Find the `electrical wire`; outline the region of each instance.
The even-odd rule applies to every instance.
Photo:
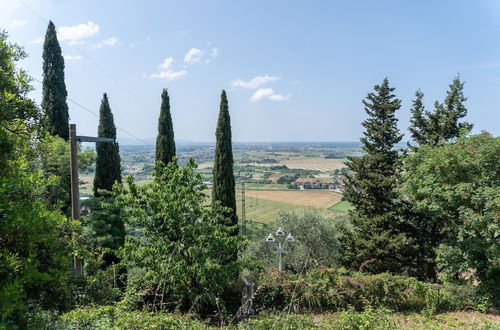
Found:
[[[127,93],[135,98],[143,105],[154,114],[157,112],[141,98],[131,89],[126,86],[126,85],[109,73],[109,71],[103,66],[98,63],[84,52],[81,48],[76,45],[74,46],[87,60],[93,64],[98,68],[109,78],[126,91]],[[36,12],[33,8],[28,5],[22,0],[17,0],[33,14],[47,25],[49,21],[44,18]]]
[[[67,100],[74,104],[93,115],[99,119],[99,115],[95,112],[89,109],[78,102],[68,97],[67,96]],[[117,129],[126,134],[136,139],[146,145],[150,144],[135,135],[120,127],[115,125]],[[33,80],[43,85],[42,81],[38,79],[32,77]]]

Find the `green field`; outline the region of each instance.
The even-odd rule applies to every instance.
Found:
[[[252,197],[246,199],[246,219],[262,223],[267,223],[275,221],[281,211],[295,211],[300,212],[308,207],[296,205]],[[329,209],[317,209],[324,214],[333,217],[345,214],[348,211],[337,210]],[[242,218],[241,195],[237,195],[237,212],[240,219]]]
[[[347,201],[340,201],[340,202],[336,204],[329,208],[329,210],[342,213],[346,213],[353,209],[353,208],[352,204]]]

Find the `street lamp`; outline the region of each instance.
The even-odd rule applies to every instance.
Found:
[[[285,234],[284,230],[280,227],[275,234],[276,238],[270,233],[266,239],[266,242],[271,244],[272,243],[278,242],[278,247],[276,251],[278,254],[278,261],[279,271],[282,271],[282,256],[285,252],[283,245],[283,243],[291,243],[295,241],[293,236],[289,232],[285,239]]]

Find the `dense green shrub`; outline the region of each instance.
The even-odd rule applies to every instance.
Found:
[[[442,279],[451,282],[460,282],[478,283],[479,291],[493,303],[500,306],[500,241],[498,235],[500,229],[500,137],[494,137],[484,132],[477,135],[460,137],[452,143],[444,143],[435,147],[421,146],[412,154],[405,158],[405,171],[403,175],[404,183],[401,188],[402,198],[412,205],[412,211],[417,215],[414,220],[416,226],[415,233],[419,233],[419,244],[423,254],[431,252],[428,258],[432,259],[433,253],[437,250],[437,257],[431,262],[436,264]]]
[[[77,223],[67,221],[57,210],[53,210],[45,198],[48,187],[54,184],[60,178],[44,173],[41,165],[45,162],[41,146],[51,147],[54,142],[49,139],[45,141],[41,121],[42,114],[28,95],[32,88],[29,84],[30,78],[25,72],[17,67],[16,63],[27,56],[18,45],[12,45],[7,42],[7,33],[0,31],[0,327],[15,328],[16,325],[23,327],[26,321],[26,313],[30,305],[41,306],[45,308],[64,308],[68,292],[67,287],[67,273],[70,263],[71,247],[69,233]]]
[[[240,300],[234,302],[224,294],[229,287],[239,287],[240,282],[236,275],[241,270],[243,259],[227,261],[227,256],[244,248],[244,238],[233,235],[235,228],[231,226],[232,220],[224,216],[224,210],[218,202],[207,206],[201,175],[195,172],[196,165],[192,159],[184,167],[180,167],[175,157],[167,166],[158,166],[154,182],[142,186],[136,185],[131,177],[127,178],[127,185],[115,185],[116,199],[123,206],[129,228],[140,228],[141,236],[127,236],[122,253],[122,263],[130,269],[125,301],[131,309],[161,310],[218,314],[219,316],[229,308],[239,306]]]
[[[387,273],[375,275],[369,275],[362,273],[355,273],[349,274],[343,269],[336,270],[324,268],[311,271],[304,275],[299,275],[280,273],[272,273],[261,276],[255,295],[254,306],[257,310],[287,310],[291,312],[312,311],[336,311],[351,308],[361,311],[371,306],[391,309],[399,312],[428,310],[434,312],[453,310],[459,310],[475,307],[476,303],[474,299],[475,290],[469,286],[429,284],[410,277],[394,275]]]

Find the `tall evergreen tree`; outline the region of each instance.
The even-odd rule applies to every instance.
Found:
[[[115,182],[121,182],[121,173],[119,149],[118,143],[98,142],[96,144],[96,153],[97,153],[95,174],[94,183],[94,195],[99,196],[98,190],[101,189],[111,191]],[[116,129],[112,113],[109,104],[107,94],[104,93],[100,108],[100,114],[98,130],[98,137],[116,138]]]
[[[175,145],[174,136],[173,126],[170,109],[170,102],[168,93],[167,89],[164,89],[161,96],[162,98],[160,114],[158,122],[158,134],[156,142],[156,162],[160,161],[164,163],[165,165],[171,162],[176,153],[176,149]]]
[[[415,94],[415,98],[413,102],[411,110],[412,116],[410,120],[411,125],[409,129],[413,140],[419,144],[425,144],[429,142],[427,134],[428,128],[428,119],[425,118],[425,108],[423,104],[423,98],[424,94],[419,90]]]
[[[463,118],[467,115],[467,109],[464,104],[467,100],[463,93],[464,82],[461,83],[460,76],[456,76],[450,86],[449,84],[449,90],[443,104],[444,108],[443,115],[444,119],[443,124],[443,131],[442,135],[446,141],[459,136],[460,130],[465,129],[469,131],[472,129],[473,125],[467,122],[460,123],[459,120]]]
[[[232,148],[231,127],[227,96],[225,90],[222,90],[219,115],[217,124],[215,154],[213,172],[212,199],[213,202],[219,201],[221,205],[227,209],[224,216],[231,221],[225,225],[234,226],[231,235],[236,237],[239,233],[236,207],[235,186],[235,182],[233,168],[233,155]],[[241,301],[241,291],[238,286],[230,285],[224,289],[222,297],[231,312],[235,312]],[[223,264],[230,265],[238,259],[238,250],[234,249],[233,251],[224,256]],[[236,270],[229,276],[233,284],[237,282],[239,277],[239,272]]]
[[[412,138],[419,144],[425,144],[436,145],[440,142],[449,140],[458,137],[462,129],[469,131],[472,129],[473,125],[467,122],[458,122],[467,115],[467,110],[464,104],[467,99],[463,93],[464,82],[461,81],[458,75],[449,86],[446,97],[443,103],[435,101],[435,108],[433,112],[424,112],[423,102],[422,104],[423,94],[417,90],[416,97],[413,103],[411,125],[409,129],[412,134]]]
[[[216,132],[216,138],[215,155],[213,171],[212,201],[220,201],[221,205],[232,210],[226,216],[231,219],[231,225],[237,225],[236,203],[235,192],[235,182],[233,170],[233,162],[232,143],[230,117],[228,109],[228,102],[225,90],[223,90],[221,96],[220,109]]]
[[[349,157],[347,164],[350,171],[346,176],[345,185],[345,197],[355,208],[351,215],[352,221],[356,231],[349,240],[346,262],[352,267],[359,267],[367,263],[366,268],[376,272],[388,270],[400,271],[402,259],[401,252],[406,243],[406,238],[399,225],[396,186],[397,188],[400,158],[395,146],[402,139],[402,135],[397,127],[397,119],[394,114],[400,107],[401,101],[396,98],[386,77],[381,85],[376,85],[373,90],[363,102],[366,113],[370,116],[362,124],[365,128],[364,137],[360,139],[366,154],[359,158]]]
[[[64,77],[64,60],[57,37],[55,27],[52,21],[50,21],[46,32],[43,50],[43,88],[42,92],[43,98],[41,106],[44,110],[47,117],[47,123],[49,131],[52,135],[61,137],[67,141],[69,137],[69,131],[68,120],[69,122],[68,106],[66,101],[67,93]]]

